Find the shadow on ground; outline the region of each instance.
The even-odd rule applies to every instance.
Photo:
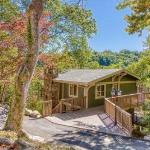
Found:
[[[65,134],[57,134],[53,137],[55,138],[60,142],[62,142],[68,144],[75,145],[73,146],[78,146],[84,149],[93,150],[121,150],[150,150],[150,142],[126,137],[119,136],[106,134],[104,133],[89,131],[83,130],[85,131],[72,132],[68,132]]]

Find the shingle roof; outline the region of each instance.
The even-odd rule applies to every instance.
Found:
[[[54,79],[54,81],[61,82],[71,82],[76,83],[74,82],[81,83],[88,83],[98,79],[103,78],[110,75],[115,73],[119,71],[121,71],[121,69],[98,69],[94,70],[90,69],[75,69],[68,71],[62,74],[58,74],[60,75],[58,77]]]

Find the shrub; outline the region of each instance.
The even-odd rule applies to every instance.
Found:
[[[132,132],[132,136],[139,138],[139,137],[142,138],[146,135],[144,133],[140,131],[140,126],[136,125],[138,126],[135,126]]]
[[[42,114],[42,109],[43,111],[41,100],[33,99],[28,99],[27,102],[26,108],[27,106],[27,108],[32,110],[36,110]]]

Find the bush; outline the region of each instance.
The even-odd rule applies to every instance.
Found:
[[[27,108],[32,110],[36,110],[42,114],[43,109],[42,106],[41,100],[33,99],[28,99],[27,102],[27,107],[26,105]]]
[[[140,131],[140,126],[135,126],[132,132],[132,136],[135,137],[140,138],[144,138],[145,134],[144,133]]]

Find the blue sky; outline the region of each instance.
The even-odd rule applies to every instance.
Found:
[[[89,44],[93,49],[97,51],[101,51],[107,49],[113,50],[114,51],[118,51],[122,49],[137,50],[139,51],[142,50],[143,46],[143,42],[145,38],[145,35],[144,35],[140,37],[136,34],[137,35],[129,35],[129,34],[125,32],[125,28],[127,25],[127,24],[124,20],[124,16],[130,12],[129,10],[122,10],[120,11],[116,10],[116,5],[118,4],[119,0],[87,0],[86,4],[86,8],[91,9],[93,13],[93,17],[96,19],[97,27],[97,32],[95,36],[93,36],[93,38],[89,40]]]

